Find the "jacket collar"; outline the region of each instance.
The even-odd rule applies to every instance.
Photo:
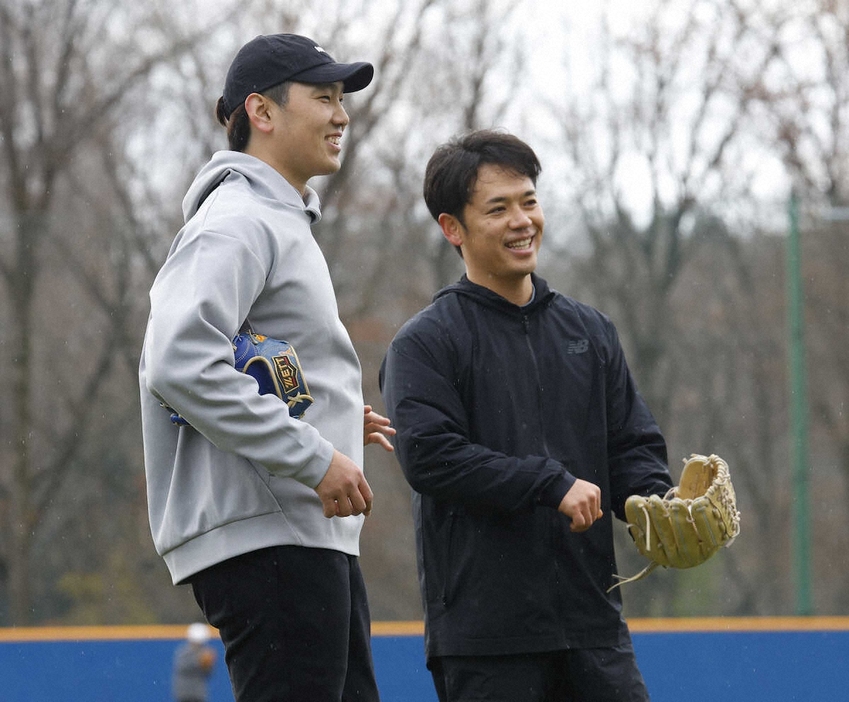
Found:
[[[546,305],[555,294],[549,287],[547,281],[546,281],[535,273],[531,274],[535,292],[533,299],[527,306],[516,305],[489,289],[472,282],[464,274],[459,281],[437,292],[433,299],[434,301],[441,297],[452,293],[470,297],[474,299],[481,304],[498,309],[511,314],[527,314],[532,313]]]

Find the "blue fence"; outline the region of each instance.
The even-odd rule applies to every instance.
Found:
[[[736,700],[777,702],[849,699],[849,618],[810,619],[709,620],[632,623],[634,642],[640,666],[655,702],[731,702]],[[185,628],[181,627],[158,627],[154,629],[124,628],[0,630],[0,701],[9,702],[169,702],[171,659]],[[436,702],[429,674],[424,666],[422,636],[418,633],[394,633],[391,624],[377,628],[373,641],[376,670],[383,702]],[[232,702],[220,642],[215,641],[220,656],[211,683],[211,702]]]

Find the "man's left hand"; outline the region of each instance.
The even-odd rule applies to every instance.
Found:
[[[388,437],[392,436],[397,432],[394,428],[390,426],[390,420],[375,412],[371,405],[365,405],[364,410],[364,445],[377,444],[390,452],[394,451],[393,446]]]
[[[600,507],[601,501],[601,490],[597,485],[578,478],[563,498],[559,507],[559,511],[571,519],[571,532],[583,532],[590,528],[594,522],[603,517],[603,512]]]

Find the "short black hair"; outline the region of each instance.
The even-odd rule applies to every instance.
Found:
[[[250,140],[251,130],[250,120],[245,109],[244,104],[240,105],[228,115],[225,100],[221,96],[216,103],[215,114],[216,118],[221,125],[226,127],[227,131],[229,150],[244,152]],[[270,88],[261,93],[281,107],[285,107],[288,101],[289,91],[292,81],[286,81]]]
[[[424,181],[423,193],[428,209],[436,221],[443,212],[453,216],[463,223],[463,209],[471,201],[481,165],[490,164],[529,178],[535,186],[542,169],[534,150],[520,139],[509,133],[495,130],[478,130],[456,138],[436,149],[427,164]]]

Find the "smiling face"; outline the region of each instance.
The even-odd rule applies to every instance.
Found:
[[[269,163],[303,194],[308,180],[314,176],[331,174],[339,170],[342,134],[350,119],[342,106],[343,82],[326,85],[315,85],[293,82],[290,87],[287,101],[283,107],[258,95],[248,97],[248,108],[252,99],[265,100],[256,112],[260,119],[251,121],[256,129],[246,151]]]
[[[532,179],[491,164],[485,164],[480,167],[471,199],[464,208],[462,222],[456,217],[443,213],[438,219],[447,240],[461,249],[469,281],[488,288],[517,305],[528,303],[532,292],[531,273],[535,270],[544,227],[544,217]]]

